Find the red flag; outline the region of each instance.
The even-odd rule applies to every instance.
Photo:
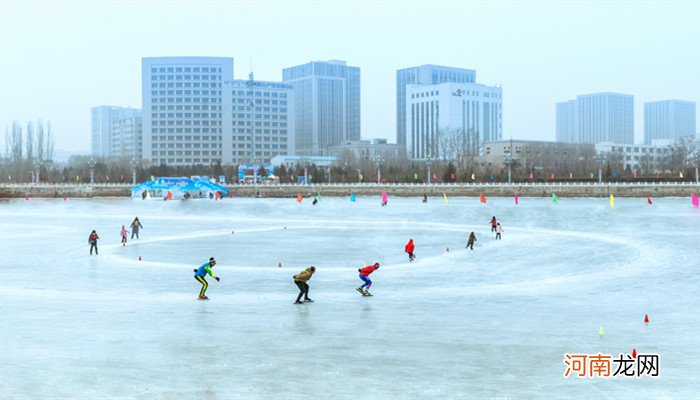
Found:
[[[482,203],[486,203],[486,199],[484,195],[482,194],[484,193],[480,193],[480,202]]]

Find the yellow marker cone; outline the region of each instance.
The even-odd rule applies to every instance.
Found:
[[[604,330],[602,326],[600,326],[599,331],[599,336],[602,338],[604,335]]]
[[[610,207],[614,207],[615,201],[614,197],[611,193],[610,196],[609,201]]]

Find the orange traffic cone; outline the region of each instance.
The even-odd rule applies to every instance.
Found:
[[[633,348],[632,357],[635,358],[637,357],[637,354],[636,349]]]

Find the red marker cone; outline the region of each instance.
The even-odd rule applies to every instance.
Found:
[[[63,199],[65,202],[67,200],[66,196],[64,196]]]
[[[138,261],[142,261],[142,257],[140,255],[138,258]]]
[[[637,357],[637,354],[636,349],[633,348],[632,357],[635,358]]]
[[[282,267],[282,263],[280,262],[278,262],[278,268],[281,268]]]
[[[648,324],[649,323],[649,319],[647,314],[645,314],[644,321],[645,324]]]
[[[29,199],[28,193],[26,196],[25,194],[25,200],[28,201]]]

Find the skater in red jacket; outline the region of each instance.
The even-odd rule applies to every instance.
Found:
[[[409,241],[405,246],[405,252],[408,253],[409,259],[409,261],[413,261],[415,259],[415,255],[413,253],[415,246],[413,242],[413,239],[409,239]]]
[[[380,264],[377,262],[373,265],[367,266],[358,270],[359,274],[359,278],[365,283],[361,286],[356,289],[364,296],[372,296],[372,294],[365,289],[365,286],[368,290],[371,287],[372,283],[368,276],[379,268]]]

